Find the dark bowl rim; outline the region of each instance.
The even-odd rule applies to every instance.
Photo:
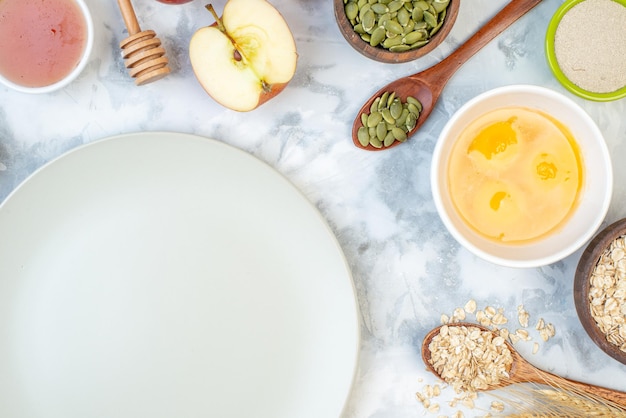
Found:
[[[597,346],[610,356],[621,363],[626,364],[626,352],[621,351],[618,347],[608,341],[605,335],[597,325],[595,320],[591,314],[588,296],[590,287],[589,278],[602,253],[617,238],[626,234],[626,217],[612,223],[599,232],[589,243],[583,252],[579,260],[575,273],[573,288],[574,300],[575,306],[579,320],[588,335]]]

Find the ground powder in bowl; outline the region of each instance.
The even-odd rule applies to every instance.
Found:
[[[556,30],[554,42],[554,50],[557,62],[562,72],[572,83],[585,90],[595,93],[608,93],[613,92],[626,86],[626,7],[613,0],[584,0],[571,8],[562,18]]]

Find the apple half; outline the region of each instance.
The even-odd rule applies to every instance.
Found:
[[[220,20],[211,4],[206,7],[215,16],[216,24],[198,29],[191,38],[189,48],[190,60],[195,76],[209,95],[220,104],[230,109],[243,112],[253,110],[282,91],[295,74],[298,55],[293,35],[280,12],[265,0],[227,0]]]

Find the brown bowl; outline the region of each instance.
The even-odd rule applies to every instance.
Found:
[[[590,283],[591,275],[603,252],[610,246],[613,241],[623,235],[626,235],[626,218],[615,222],[604,229],[593,238],[588,245],[581,256],[575,273],[574,286],[574,297],[575,305],[580,322],[587,333],[597,346],[610,356],[621,363],[626,364],[626,352],[621,351],[619,347],[609,342],[592,315],[589,301]]]
[[[340,31],[349,44],[355,49],[363,55],[377,61],[387,63],[402,63],[412,61],[421,57],[429,53],[442,43],[451,30],[456,20],[459,10],[460,0],[451,0],[449,4],[443,24],[437,33],[431,37],[429,43],[419,48],[413,50],[401,52],[393,52],[381,47],[374,47],[364,40],[355,32],[353,27],[346,15],[344,5],[344,0],[334,0],[334,9],[335,15]]]

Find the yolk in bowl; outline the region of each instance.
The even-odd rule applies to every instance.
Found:
[[[539,239],[562,224],[573,211],[577,203],[583,182],[583,166],[579,147],[569,130],[561,123],[549,115],[539,110],[522,107],[507,107],[488,112],[472,122],[463,130],[452,149],[448,166],[448,182],[451,198],[460,216],[472,229],[492,240],[510,243],[520,243]]]

